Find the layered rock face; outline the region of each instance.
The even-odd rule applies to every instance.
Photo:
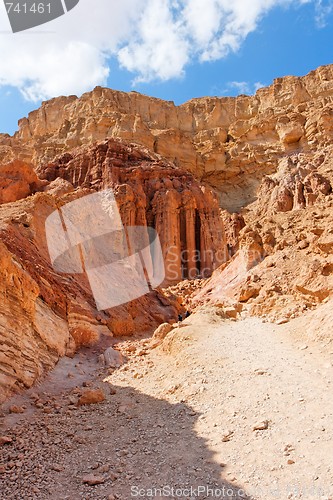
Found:
[[[74,96],[52,99],[20,121],[20,129],[13,137],[0,133],[0,400],[12,391],[29,386],[64,354],[71,355],[75,349],[114,335],[126,335],[149,330],[164,322],[172,322],[181,310],[180,299],[160,289],[127,304],[101,312],[97,311],[86,274],[59,273],[52,267],[47,248],[45,221],[50,214],[81,198],[110,188],[114,190],[124,227],[155,228],[160,237],[168,284],[199,277],[206,279],[183,282],[180,288],[186,292],[186,302],[194,307],[208,302],[233,307],[272,319],[287,319],[330,299],[333,288],[332,232],[333,212],[333,126],[332,113],[333,91],[333,66],[319,68],[303,78],[289,77],[276,80],[272,86],[258,91],[255,96],[195,99],[179,106],[132,92],[128,94],[99,87],[78,99]],[[126,286],[131,287],[130,279],[124,276]]]
[[[19,163],[20,169],[10,171],[13,180],[5,185],[10,194],[14,193],[18,182],[32,178],[26,199],[12,203],[3,203],[0,208],[1,267],[0,304],[0,399],[4,398],[10,391],[24,386],[29,387],[46,370],[53,366],[61,355],[71,355],[80,345],[88,345],[114,335],[127,335],[152,329],[162,322],[175,320],[179,311],[179,302],[164,296],[160,291],[152,291],[147,295],[125,304],[99,312],[96,307],[86,274],[61,274],[52,267],[48,250],[45,228],[47,217],[61,207],[95,192],[113,188],[124,226],[151,226],[160,234],[167,282],[177,282],[184,277],[193,277],[199,274],[210,274],[220,263],[219,258],[225,259],[226,244],[217,199],[210,190],[199,185],[190,173],[183,171],[145,149],[113,140],[107,140],[97,145],[78,148],[31,172],[28,165]],[[123,286],[132,287],[131,277],[123,275]],[[17,198],[22,198],[25,192],[17,190]]]
[[[258,193],[258,199],[243,212],[244,227],[238,232],[238,250],[229,262],[214,272],[212,278],[200,284],[200,289],[194,292],[192,298],[192,306],[210,303],[228,307],[240,304],[244,310],[254,315],[265,317],[273,321],[286,321],[331,300],[333,292],[333,167],[333,147],[329,146],[313,154],[300,154],[281,160],[278,170],[274,175],[264,177]],[[323,337],[332,337],[327,330]]]
[[[17,157],[36,165],[45,163],[64,151],[69,151],[74,147],[111,137],[118,137],[143,145],[192,173],[198,178],[218,188],[221,205],[230,211],[238,210],[254,200],[263,174],[270,174],[276,171],[278,162],[281,157],[324,147],[332,133],[332,104],[333,66],[321,67],[304,77],[287,77],[278,79],[269,87],[258,90],[255,96],[240,96],[236,98],[224,98],[212,97],[192,100],[180,106],[133,92],[129,94],[99,87],[78,99],[74,96],[53,99],[43,104],[41,108],[20,121],[20,130],[14,137],[4,136],[0,139],[0,156],[8,162]]]
[[[42,187],[43,183],[38,178],[32,166],[19,160],[15,160],[7,164],[0,164],[0,204],[16,201],[27,197],[35,192]]]
[[[51,182],[61,178],[75,187],[90,189],[99,191],[110,187],[114,190],[124,226],[147,226],[155,228],[161,240],[167,282],[176,282],[185,278],[193,279],[198,276],[207,277],[220,265],[227,260],[228,255],[223,227],[216,195],[211,189],[199,185],[190,173],[176,167],[172,164],[145,150],[113,140],[109,140],[92,147],[84,147],[59,157],[56,161],[37,169],[41,178]]]

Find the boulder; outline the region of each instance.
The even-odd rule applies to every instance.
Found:
[[[104,393],[102,389],[98,388],[99,389],[88,389],[84,390],[78,400],[78,406],[86,405],[95,404],[103,402],[106,398]]]
[[[109,347],[104,353],[104,358],[105,366],[108,367],[118,367],[122,365],[124,361],[121,353],[111,347]]]

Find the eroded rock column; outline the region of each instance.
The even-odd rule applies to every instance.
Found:
[[[181,260],[180,222],[179,214],[180,198],[179,194],[175,191],[168,191],[164,193],[157,193],[154,198],[153,203],[155,214],[155,218],[156,230],[160,237],[165,266],[166,280],[170,282],[177,282],[182,279]]]

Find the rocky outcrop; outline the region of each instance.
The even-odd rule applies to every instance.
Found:
[[[331,181],[324,175],[319,172],[318,168],[324,161],[325,157],[323,153],[317,160],[317,165],[311,163],[306,155],[291,156],[280,161],[276,174],[272,176],[265,176],[258,191],[258,209],[266,213],[271,212],[286,212],[312,206],[321,201],[332,192],[332,188]]]
[[[32,166],[25,163],[19,160],[15,160],[7,164],[0,164],[0,204],[16,201],[27,197],[35,192],[42,187],[43,183],[38,178]]]
[[[230,213],[225,210],[221,210],[221,216],[225,230],[225,237],[227,245],[228,254],[228,258],[232,257],[236,252],[239,248],[239,239],[240,231],[245,227],[245,223],[244,218],[241,214],[237,213]]]
[[[98,342],[102,336],[130,335],[137,331],[153,330],[162,321],[172,321],[177,317],[179,304],[156,291],[129,303],[101,312],[97,311],[86,276],[82,274],[58,274],[51,265],[45,233],[45,221],[49,215],[63,205],[96,191],[113,188],[124,226],[152,226],[160,236],[166,273],[166,282],[177,282],[185,277],[207,276],[226,259],[226,245],[217,199],[212,191],[199,185],[191,174],[143,148],[123,143],[119,140],[106,140],[99,144],[75,149],[32,171],[24,164],[13,163],[12,175],[24,179],[32,179],[24,200],[13,203],[3,203],[0,209],[1,265],[1,315],[0,333],[2,340],[0,351],[0,391],[3,395],[7,391],[24,386],[29,386],[61,356],[72,353],[78,347]],[[18,199],[25,194],[16,190]],[[39,190],[34,196],[27,196]]]
[[[285,321],[328,301],[333,293],[333,199],[332,189],[333,181],[333,147],[328,146],[316,153],[295,155],[280,162],[279,168],[275,175],[263,178],[258,194],[258,200],[247,208],[243,214],[245,227],[238,232],[238,249],[230,261],[214,272],[212,277],[201,284],[200,288],[192,294],[191,307],[209,303],[227,306],[242,303],[243,311],[255,315],[265,317],[273,321]]]
[[[155,228],[161,240],[167,282],[177,282],[184,278],[207,277],[211,275],[212,271],[228,259],[228,254],[222,222],[220,215],[217,197],[211,189],[199,185],[190,173],[179,168],[142,148],[121,143],[110,139],[92,147],[82,147],[70,153],[66,153],[47,165],[39,167],[37,171],[42,179],[52,183],[62,179],[74,187],[100,191],[109,187],[113,187],[120,210],[122,220],[125,226],[149,226]]]
[[[90,345],[112,336],[126,335],[154,329],[162,322],[176,320],[180,306],[177,301],[164,296],[160,291],[152,291],[147,295],[117,307],[100,312],[96,307],[87,278],[84,274],[61,274],[52,267],[46,241],[45,222],[48,216],[60,207],[89,193],[109,187],[113,187],[120,206],[124,224],[141,225],[151,224],[167,235],[173,231],[175,245],[174,252],[181,267],[181,248],[188,250],[189,242],[193,241],[194,226],[185,226],[185,233],[180,236],[181,216],[189,207],[197,211],[201,229],[198,238],[211,249],[213,245],[204,238],[215,236],[216,242],[223,233],[216,200],[210,190],[202,190],[192,176],[142,149],[111,140],[98,145],[77,150],[70,155],[62,156],[41,170],[43,179],[39,179],[35,174],[40,191],[33,195],[15,203],[8,203],[0,205],[0,297],[0,400],[4,399],[11,391],[30,386],[63,355],[70,355],[82,345]],[[169,273],[176,270],[181,274],[181,268],[169,268]],[[168,239],[163,246],[164,252],[168,251]]]
[[[148,227],[154,228],[160,236],[167,284],[198,278],[175,286],[184,293],[186,308],[210,302],[222,306],[225,311],[260,315],[272,320],[292,317],[329,299],[333,289],[333,270],[332,249],[333,163],[332,138],[333,66],[325,66],[302,78],[290,77],[275,80],[270,87],[258,90],[255,96],[194,99],[180,106],[132,92],[128,94],[99,87],[79,98],[74,96],[51,99],[19,122],[19,131],[12,136],[0,133],[0,400],[11,391],[30,386],[64,354],[71,355],[76,348],[116,335],[126,335],[154,329],[161,323],[172,323],[183,310],[176,289],[151,291],[145,296],[118,307],[97,311],[86,274],[61,273],[52,267],[47,249],[45,221],[53,211],[60,212],[66,204],[112,187],[118,203],[122,222],[126,228],[142,227],[148,243]],[[129,274],[121,278],[128,288],[134,287]]]
[[[324,147],[332,139],[332,107],[333,65],[318,68],[304,77],[288,77],[276,79],[270,87],[259,89],[255,96],[217,97],[194,99],[180,106],[134,92],[126,93],[99,87],[79,98],[74,96],[57,98],[44,103],[41,107],[19,122],[19,130],[12,138],[4,135],[0,139],[0,158],[9,162],[15,157],[39,166],[51,160],[57,155],[81,145],[103,140],[108,137],[117,137],[140,144],[170,160],[183,169],[190,171],[198,178],[218,188],[221,205],[230,211],[238,210],[254,201],[263,174],[275,173],[279,161],[283,156]]]

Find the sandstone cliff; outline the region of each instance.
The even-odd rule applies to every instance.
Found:
[[[9,162],[16,157],[40,166],[51,160],[57,155],[74,147],[111,137],[117,137],[140,144],[161,155],[218,189],[222,207],[234,211],[254,200],[263,174],[275,173],[280,158],[287,155],[310,151],[325,146],[332,133],[332,112],[333,66],[321,67],[304,77],[288,77],[276,79],[270,87],[259,89],[255,96],[240,96],[236,98],[224,98],[214,97],[194,99],[180,106],[133,92],[129,94],[99,87],[78,99],[74,96],[57,98],[44,103],[41,107],[19,122],[19,130],[13,137],[3,136],[0,140],[0,160]]]
[[[222,262],[218,258],[226,259],[226,248],[217,199],[210,190],[199,185],[192,175],[142,148],[113,140],[107,140],[97,145],[81,147],[54,159],[49,163],[33,170],[27,164],[19,163],[19,167],[2,169],[8,177],[2,192],[4,201],[16,193],[18,199],[28,197],[14,203],[3,203],[0,208],[1,268],[0,334],[1,338],[0,357],[0,399],[11,390],[30,385],[47,369],[53,366],[59,356],[70,355],[81,345],[88,345],[113,335],[127,335],[154,329],[160,322],[176,320],[179,308],[178,302],[167,298],[157,291],[126,304],[101,312],[97,311],[86,276],[82,274],[59,274],[52,267],[48,253],[45,229],[45,222],[48,216],[60,207],[85,195],[112,187],[118,203],[124,226],[152,226],[160,235],[166,273],[166,282],[177,282],[183,278],[210,273]],[[133,286],[132,277],[122,275],[127,288]],[[25,192],[16,188],[21,183],[27,188]],[[198,255],[207,257],[199,260]]]
[[[210,275],[212,271],[227,260],[228,256],[218,202],[215,193],[207,187],[200,186],[189,172],[176,167],[168,161],[162,161],[159,156],[134,146],[124,146],[120,141],[108,140],[95,146],[78,148],[70,154],[66,153],[50,163],[37,168],[40,178],[49,182],[62,178],[75,188],[85,188],[99,191],[111,186],[114,190],[124,226],[149,226],[155,228],[161,239],[167,282],[176,282],[184,278],[194,278],[198,275],[205,277]]]
[[[258,91],[255,96],[195,99],[179,106],[132,92],[128,94],[98,87],[80,98],[74,96],[51,99],[19,122],[19,131],[12,136],[0,134],[0,336],[0,399],[11,390],[30,385],[61,356],[98,339],[150,330],[161,322],[174,320],[181,309],[179,295],[193,307],[210,302],[276,320],[285,320],[330,299],[333,288],[332,277],[333,163],[333,66],[319,68],[306,76],[277,79],[272,86]],[[166,269],[166,284],[186,279],[181,285],[166,292],[159,290],[133,302],[101,313],[97,312],[86,275],[59,274],[52,268],[46,245],[44,223],[49,214],[67,203],[108,187],[114,188],[124,226],[151,226],[159,232]],[[190,281],[194,277],[209,278]]]
[[[273,175],[264,177],[258,192],[258,199],[243,211],[241,227],[236,226],[238,235],[236,252],[229,262],[215,271],[212,277],[193,293],[193,301],[194,305],[210,303],[230,306],[240,303],[243,309],[251,314],[266,317],[270,320],[285,321],[330,300],[333,292],[333,239],[332,235],[333,213],[333,147],[329,146],[313,154],[292,155],[280,161],[278,171]]]

